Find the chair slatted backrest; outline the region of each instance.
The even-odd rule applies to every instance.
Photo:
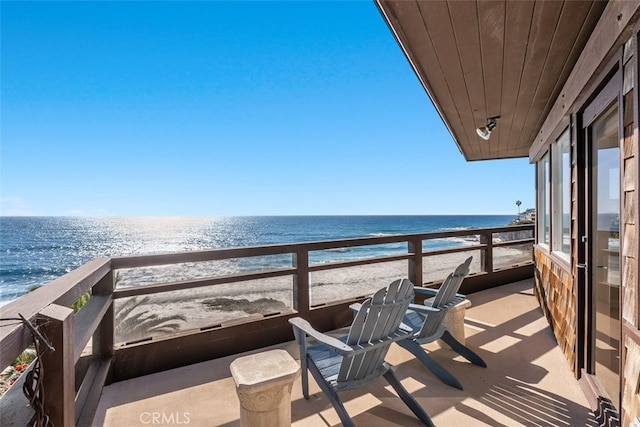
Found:
[[[367,378],[381,368],[385,357],[392,342],[391,338],[398,329],[404,315],[413,298],[413,284],[407,279],[401,279],[393,282],[387,288],[383,288],[376,292],[371,298],[364,302],[355,317],[349,332],[346,343],[353,347],[365,346],[370,343],[376,343],[389,339],[387,344],[354,356],[344,357],[342,361],[337,379],[337,383],[358,381]]]
[[[427,317],[423,325],[419,334],[420,337],[427,337],[433,335],[440,326],[446,313],[446,309],[453,303],[459,290],[463,280],[469,273],[472,257],[470,257],[457,267],[453,273],[450,273],[440,287],[430,306],[442,309],[437,313],[430,313]]]

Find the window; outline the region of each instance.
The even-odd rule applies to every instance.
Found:
[[[552,177],[552,189],[553,201],[552,206],[553,214],[552,218],[553,226],[552,250],[563,254],[570,255],[570,246],[571,188],[570,138],[569,131],[567,128],[552,147],[552,164],[553,170]]]
[[[538,216],[538,243],[541,244],[549,245],[550,241],[550,164],[549,153],[546,153],[539,162],[537,174],[538,174]]]
[[[546,246],[552,251],[566,258],[570,257],[571,241],[571,147],[570,129],[566,129],[551,146],[549,151],[544,155],[538,163],[537,174],[538,203],[537,210],[537,243]]]

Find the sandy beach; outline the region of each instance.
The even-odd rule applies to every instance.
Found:
[[[128,342],[150,336],[160,336],[170,333],[212,326],[253,316],[260,317],[265,314],[293,311],[293,276],[272,278],[167,292],[145,296],[135,297],[137,306],[125,317],[131,319],[137,316],[137,322],[122,322],[116,333],[116,342]],[[396,279],[407,276],[407,261],[395,261],[369,265],[318,271],[310,273],[310,296],[311,306],[352,297],[367,296]],[[441,280],[469,256],[473,256],[470,273],[481,272],[479,249],[470,251],[425,257],[423,264],[423,275],[424,283]],[[185,280],[213,275],[230,274],[231,265],[225,261],[219,261],[206,267],[194,265],[183,267],[178,280]],[[494,249],[494,268],[531,261],[531,252],[514,247]],[[151,283],[161,283],[162,279],[155,278],[152,269],[121,270],[119,285],[125,287]],[[149,333],[127,325],[138,323],[150,316],[157,316],[156,324],[163,325],[159,320],[175,318],[164,323],[172,323],[174,328],[167,330],[160,329]],[[124,298],[116,301],[116,314],[123,308],[131,298]],[[165,270],[161,275],[166,278],[171,272]]]

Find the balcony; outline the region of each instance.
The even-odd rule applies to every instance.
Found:
[[[472,365],[450,350],[442,349],[436,342],[426,345],[433,357],[459,378],[464,387],[463,391],[444,385],[407,352],[394,344],[387,357],[404,385],[428,412],[436,425],[547,426],[597,426],[596,421],[553,336],[533,294],[533,280],[529,279],[474,293],[469,296],[473,306],[467,310],[466,323],[467,344],[481,355],[488,364],[487,369]],[[239,403],[228,365],[243,353],[124,381],[105,387],[93,424],[107,426],[140,425],[156,416],[173,417],[174,424],[188,420],[190,425],[205,426],[231,426],[239,424]],[[363,388],[341,393],[345,406],[357,424],[362,426],[421,425],[409,410],[393,393],[385,381],[381,380]],[[299,378],[294,384],[292,395],[292,425],[297,426],[340,426],[338,416],[310,376],[310,398],[308,402],[302,397]],[[292,341],[268,348],[283,348],[298,360],[297,346]]]
[[[468,313],[467,330],[470,345],[480,350],[490,366],[487,370],[462,363],[444,350],[434,348],[434,354],[464,383],[464,393],[440,384],[398,347],[388,355],[406,385],[438,422],[445,423],[454,408],[461,416],[492,423],[510,411],[507,426],[527,418],[532,410],[546,423],[542,408],[551,404],[560,407],[557,417],[589,416],[583,401],[569,392],[575,383],[531,292],[533,225],[509,227],[376,237],[93,260],[74,271],[0,309],[1,319],[14,319],[22,315],[42,333],[57,351],[43,355],[45,401],[43,410],[59,425],[119,424],[118,417],[138,416],[143,408],[157,408],[149,412],[191,412],[190,424],[221,425],[237,422],[238,409],[228,368],[230,361],[242,354],[280,345],[296,357],[288,318],[301,315],[321,330],[332,331],[348,325],[351,316],[348,306],[398,276],[407,276],[415,283],[436,287],[460,257],[475,256],[471,275],[465,279],[463,292],[470,293],[474,307]],[[397,407],[387,390],[374,388],[368,393],[346,395],[347,407],[363,424],[389,422],[410,423],[414,420]],[[27,327],[15,321],[3,320],[0,330],[1,366],[8,366],[34,341]],[[120,330],[127,301],[141,307],[133,323],[165,309],[180,327],[149,328],[134,335]],[[293,417],[297,423],[336,423],[335,415],[319,395],[310,402],[300,400],[299,389],[294,389]],[[24,425],[33,413],[19,389],[22,379],[1,398],[0,419],[3,425]],[[387,256],[323,262],[323,252],[384,245],[391,248]],[[426,241],[451,238],[466,242],[460,246],[424,251]],[[227,309],[251,292],[255,293],[251,306],[261,306],[250,313]],[[238,273],[224,274],[224,262],[240,259],[248,268]],[[194,303],[215,308],[204,316],[192,316]],[[69,308],[80,299],[89,299],[76,313]],[[213,421],[208,408],[213,398],[217,403]],[[514,396],[526,396],[528,406],[518,403]],[[261,294],[268,304],[254,304]],[[515,284],[489,289],[511,282]]]

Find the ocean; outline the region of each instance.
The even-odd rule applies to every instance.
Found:
[[[470,228],[505,226],[514,216],[506,215],[438,215],[434,216],[266,216],[244,217],[0,217],[0,306],[23,295],[32,287],[45,284],[96,257],[134,255],[299,242],[412,233],[419,233]],[[371,247],[321,252],[313,255],[312,262],[327,262],[335,260],[391,254],[400,248],[389,245],[377,245]],[[425,243],[425,249],[470,244],[463,239],[442,239]],[[244,268],[237,264],[236,269]],[[275,259],[271,262],[282,262]]]

